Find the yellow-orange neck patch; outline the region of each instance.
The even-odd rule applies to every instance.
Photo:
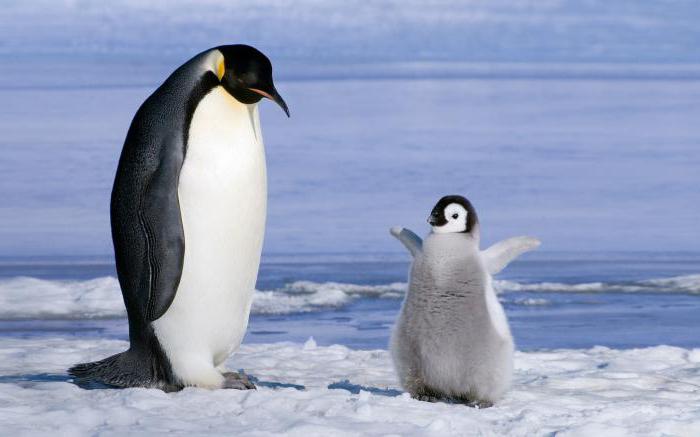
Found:
[[[217,69],[216,73],[219,80],[221,81],[224,75],[225,71],[224,57],[222,55],[221,57],[217,63]]]

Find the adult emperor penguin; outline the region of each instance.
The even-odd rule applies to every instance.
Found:
[[[499,242],[484,251],[479,250],[479,222],[475,209],[467,199],[461,196],[451,195],[439,200],[428,219],[433,231],[423,241],[410,230],[397,227],[391,229],[391,233],[402,242],[413,256],[408,291],[392,334],[391,349],[395,367],[401,384],[414,398],[429,401],[445,400],[483,407],[489,406],[501,397],[510,384],[513,364],[513,342],[505,314],[492,287],[492,275],[498,272],[519,255],[538,246],[540,241],[529,237],[518,237]]]
[[[240,345],[246,329],[261,253],[266,215],[266,163],[257,105],[263,97],[273,100],[289,115],[286,104],[273,85],[271,62],[259,50],[246,45],[225,45],[200,53],[177,69],[139,108],[128,131],[118,166],[111,199],[111,222],[117,272],[128,315],[130,346],[128,350],[100,361],[76,365],[69,370],[79,384],[101,383],[118,387],[153,387],[174,391],[186,386],[213,388],[255,388],[246,377],[223,369],[222,364]]]

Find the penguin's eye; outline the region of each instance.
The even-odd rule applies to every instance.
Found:
[[[456,219],[460,216],[456,213],[452,215],[453,220],[454,219]]]

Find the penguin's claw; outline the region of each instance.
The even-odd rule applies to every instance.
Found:
[[[244,373],[231,372],[227,372],[222,374],[225,379],[222,388],[226,389],[249,390],[255,390],[256,386],[250,380],[248,376]]]
[[[438,402],[442,399],[440,398],[435,396],[424,394],[415,394],[417,395],[413,395],[414,399],[425,402],[429,402],[434,403]]]
[[[478,409],[490,408],[494,405],[493,403],[489,401],[475,400],[473,401],[464,402],[464,404],[470,407]]]

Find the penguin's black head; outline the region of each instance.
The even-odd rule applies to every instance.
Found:
[[[223,65],[219,65],[217,73],[221,81],[222,86],[235,98],[240,102],[246,104],[258,103],[264,96],[277,103],[289,117],[289,111],[285,102],[275,88],[272,77],[272,66],[270,60],[258,50],[248,45],[225,45],[217,48],[223,56]]]
[[[469,200],[462,196],[456,195],[448,195],[440,199],[434,207],[427,221],[432,227],[433,232],[438,233],[470,233],[478,222],[478,218],[475,210]]]

